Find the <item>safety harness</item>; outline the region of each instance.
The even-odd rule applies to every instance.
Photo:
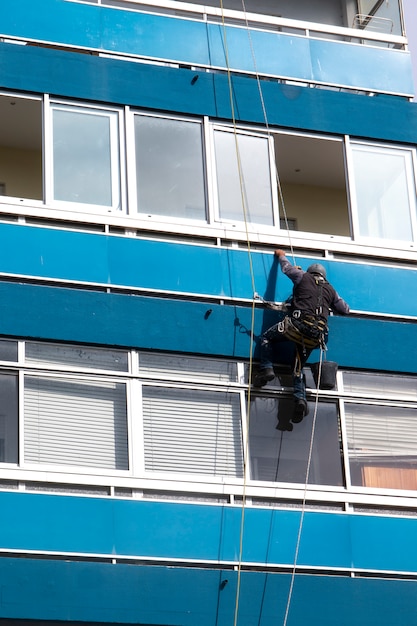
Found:
[[[326,346],[325,342],[328,330],[328,327],[325,321],[321,316],[323,308],[323,288],[324,280],[321,276],[315,277],[315,281],[318,288],[318,296],[315,311],[315,315],[305,314],[301,311],[297,309],[293,310],[291,314],[286,316],[278,325],[278,330],[287,339],[296,344],[296,355],[294,373],[296,375],[301,375],[302,366],[301,368],[302,360],[300,351],[305,354],[307,349],[313,349],[319,347],[326,351]]]

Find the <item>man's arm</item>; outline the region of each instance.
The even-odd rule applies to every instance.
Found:
[[[348,304],[342,299],[336,291],[335,290],[335,295],[331,306],[332,310],[337,313],[342,315],[346,315],[350,313],[350,308]]]
[[[305,272],[301,269],[292,265],[285,256],[285,252],[281,249],[277,249],[274,253],[278,258],[282,272],[291,279],[296,286],[301,280]]]

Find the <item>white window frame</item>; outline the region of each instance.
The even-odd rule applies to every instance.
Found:
[[[96,106],[88,102],[77,103],[73,101],[54,100],[45,97],[45,147],[44,151],[45,159],[45,202],[52,207],[63,210],[79,213],[103,213],[126,214],[126,174],[125,137],[123,109],[115,107]],[[99,115],[109,119],[110,138],[111,195],[111,206],[95,204],[80,203],[64,200],[58,200],[54,198],[54,164],[53,141],[53,114],[56,109],[69,112],[76,112],[88,115]]]
[[[270,233],[272,228],[278,235],[280,231],[278,209],[278,192],[276,182],[276,172],[273,147],[273,142],[272,133],[258,131],[240,125],[236,130],[233,126],[218,123],[213,121],[210,125],[209,143],[210,147],[207,151],[207,160],[210,160],[211,190],[210,198],[212,202],[213,222],[216,226],[222,225],[232,229],[237,228],[243,231],[245,228],[245,219],[237,220],[222,218],[220,214],[217,176],[216,171],[215,148],[215,132],[221,132],[259,138],[267,141],[269,166],[269,174],[271,186],[271,193],[272,225],[267,225],[247,220],[248,231]]]
[[[89,371],[78,375],[77,374],[63,373],[52,370],[33,370],[24,366],[19,373],[20,379],[19,398],[20,402],[19,409],[19,425],[21,426],[20,435],[22,439],[21,455],[19,458],[19,467],[22,469],[35,469],[38,471],[50,471],[74,474],[82,474],[93,473],[99,476],[102,476],[111,474],[117,476],[128,476],[132,475],[132,469],[130,463],[127,469],[120,470],[113,468],[102,468],[94,466],[84,465],[80,465],[52,463],[36,463],[26,460],[24,440],[26,432],[25,415],[25,379],[27,376],[32,378],[62,380],[77,383],[113,383],[125,385],[126,410],[126,436],[129,437],[129,419],[128,404],[130,380],[126,377],[114,375],[113,371],[109,376],[92,375]],[[129,438],[127,441],[127,458],[129,464],[130,460],[129,449]]]
[[[417,179],[417,166],[416,149],[407,145],[370,142],[355,140],[346,135],[346,166],[348,179],[350,200],[352,227],[353,243],[365,243],[376,247],[401,249],[414,248],[414,244],[417,239],[417,203],[416,199]],[[361,236],[359,230],[359,212],[357,200],[357,194],[354,170],[354,158],[353,151],[354,145],[363,148],[371,154],[376,153],[394,154],[397,153],[409,153],[411,156],[411,168],[407,167],[405,172],[407,183],[407,189],[410,208],[410,218],[412,237],[410,241],[407,241],[385,238]]]
[[[220,360],[210,357],[130,350],[122,350],[128,357],[128,371],[107,370],[46,361],[29,362],[24,359],[25,341],[18,341],[17,361],[1,361],[0,372],[17,374],[19,403],[17,417],[19,429],[18,463],[0,463],[4,479],[55,482],[69,484],[135,486],[144,489],[190,493],[240,495],[245,484],[248,497],[298,498],[305,485],[299,483],[262,481],[251,478],[249,423],[247,400],[247,363],[229,358],[224,367],[219,368]],[[29,462],[24,457],[26,437],[24,411],[25,391],[23,381],[25,376],[87,383],[108,382],[124,384],[126,392],[126,427],[128,468],[121,470],[79,465]],[[143,386],[154,388],[214,393],[231,394],[235,397],[233,420],[235,426],[239,423],[241,455],[235,463],[243,469],[244,475],[199,473],[194,471],[160,471],[145,469],[144,415],[142,397]],[[381,383],[366,386],[366,382],[355,378],[344,387],[344,377],[348,370],[339,370],[337,374],[337,389],[316,391],[309,369],[307,369],[307,394],[310,402],[314,402],[317,395],[320,402],[333,402],[338,409],[343,453],[341,461],[345,480],[344,485],[309,484],[307,488],[313,498],[340,503],[350,502],[362,507],[374,502],[376,506],[411,506],[410,502],[415,502],[417,492],[403,489],[389,489],[357,485],[352,486],[346,416],[346,408],[349,404],[417,410],[417,376],[406,374],[410,379],[408,387],[414,391],[404,397],[403,384],[384,385],[384,376],[402,376],[383,372],[364,372],[364,376],[375,373],[381,376]],[[272,400],[292,398],[292,389],[276,384],[258,391],[261,396]],[[141,355],[146,353],[152,356],[140,365]],[[165,358],[172,358],[171,362],[167,363]],[[197,368],[192,359],[198,360]]]
[[[149,112],[130,107],[125,107],[126,123],[126,143],[127,165],[127,185],[129,202],[128,213],[134,219],[148,221],[152,223],[165,225],[169,224],[188,225],[192,227],[203,228],[203,233],[205,233],[210,220],[209,216],[210,208],[207,180],[207,169],[206,126],[204,118],[200,117],[193,118],[185,116],[166,114],[161,114],[150,111]],[[160,119],[197,124],[200,126],[202,167],[204,188],[203,192],[205,200],[205,211],[206,215],[204,219],[190,219],[167,215],[149,214],[145,212],[140,212],[138,205],[136,171],[136,157],[135,134],[134,120],[136,116]]]
[[[141,409],[142,437],[143,452],[142,461],[142,468],[144,476],[151,478],[155,478],[166,481],[170,483],[177,480],[191,482],[221,484],[225,482],[238,485],[242,483],[244,476],[238,477],[230,475],[216,475],[201,473],[202,474],[195,473],[167,472],[152,470],[145,470],[145,463],[144,434],[143,423],[144,419],[143,412],[143,403]],[[148,381],[150,382],[141,381],[141,388],[146,387],[158,388],[166,390],[181,390],[210,392],[222,394],[226,393],[235,395],[239,400],[240,409],[244,400],[244,391],[235,390],[225,386],[201,385],[197,386],[189,383],[178,384],[166,382]],[[244,417],[241,410],[240,421],[240,433],[242,437],[241,445],[242,447],[242,472],[244,472],[246,466],[245,459],[244,436]]]

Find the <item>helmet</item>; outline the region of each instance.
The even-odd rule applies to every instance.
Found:
[[[322,264],[316,263],[314,263],[308,267],[307,272],[313,274],[318,274],[324,278],[325,280],[326,278],[326,271]]]

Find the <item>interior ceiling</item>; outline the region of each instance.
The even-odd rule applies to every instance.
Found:
[[[275,147],[278,175],[281,181],[287,183],[317,186],[338,189],[345,189],[345,171],[342,141],[292,135],[275,135]]]
[[[42,104],[40,100],[33,100],[25,98],[10,96],[0,96],[0,142],[2,146],[19,149],[32,150],[41,150],[42,142]]]

